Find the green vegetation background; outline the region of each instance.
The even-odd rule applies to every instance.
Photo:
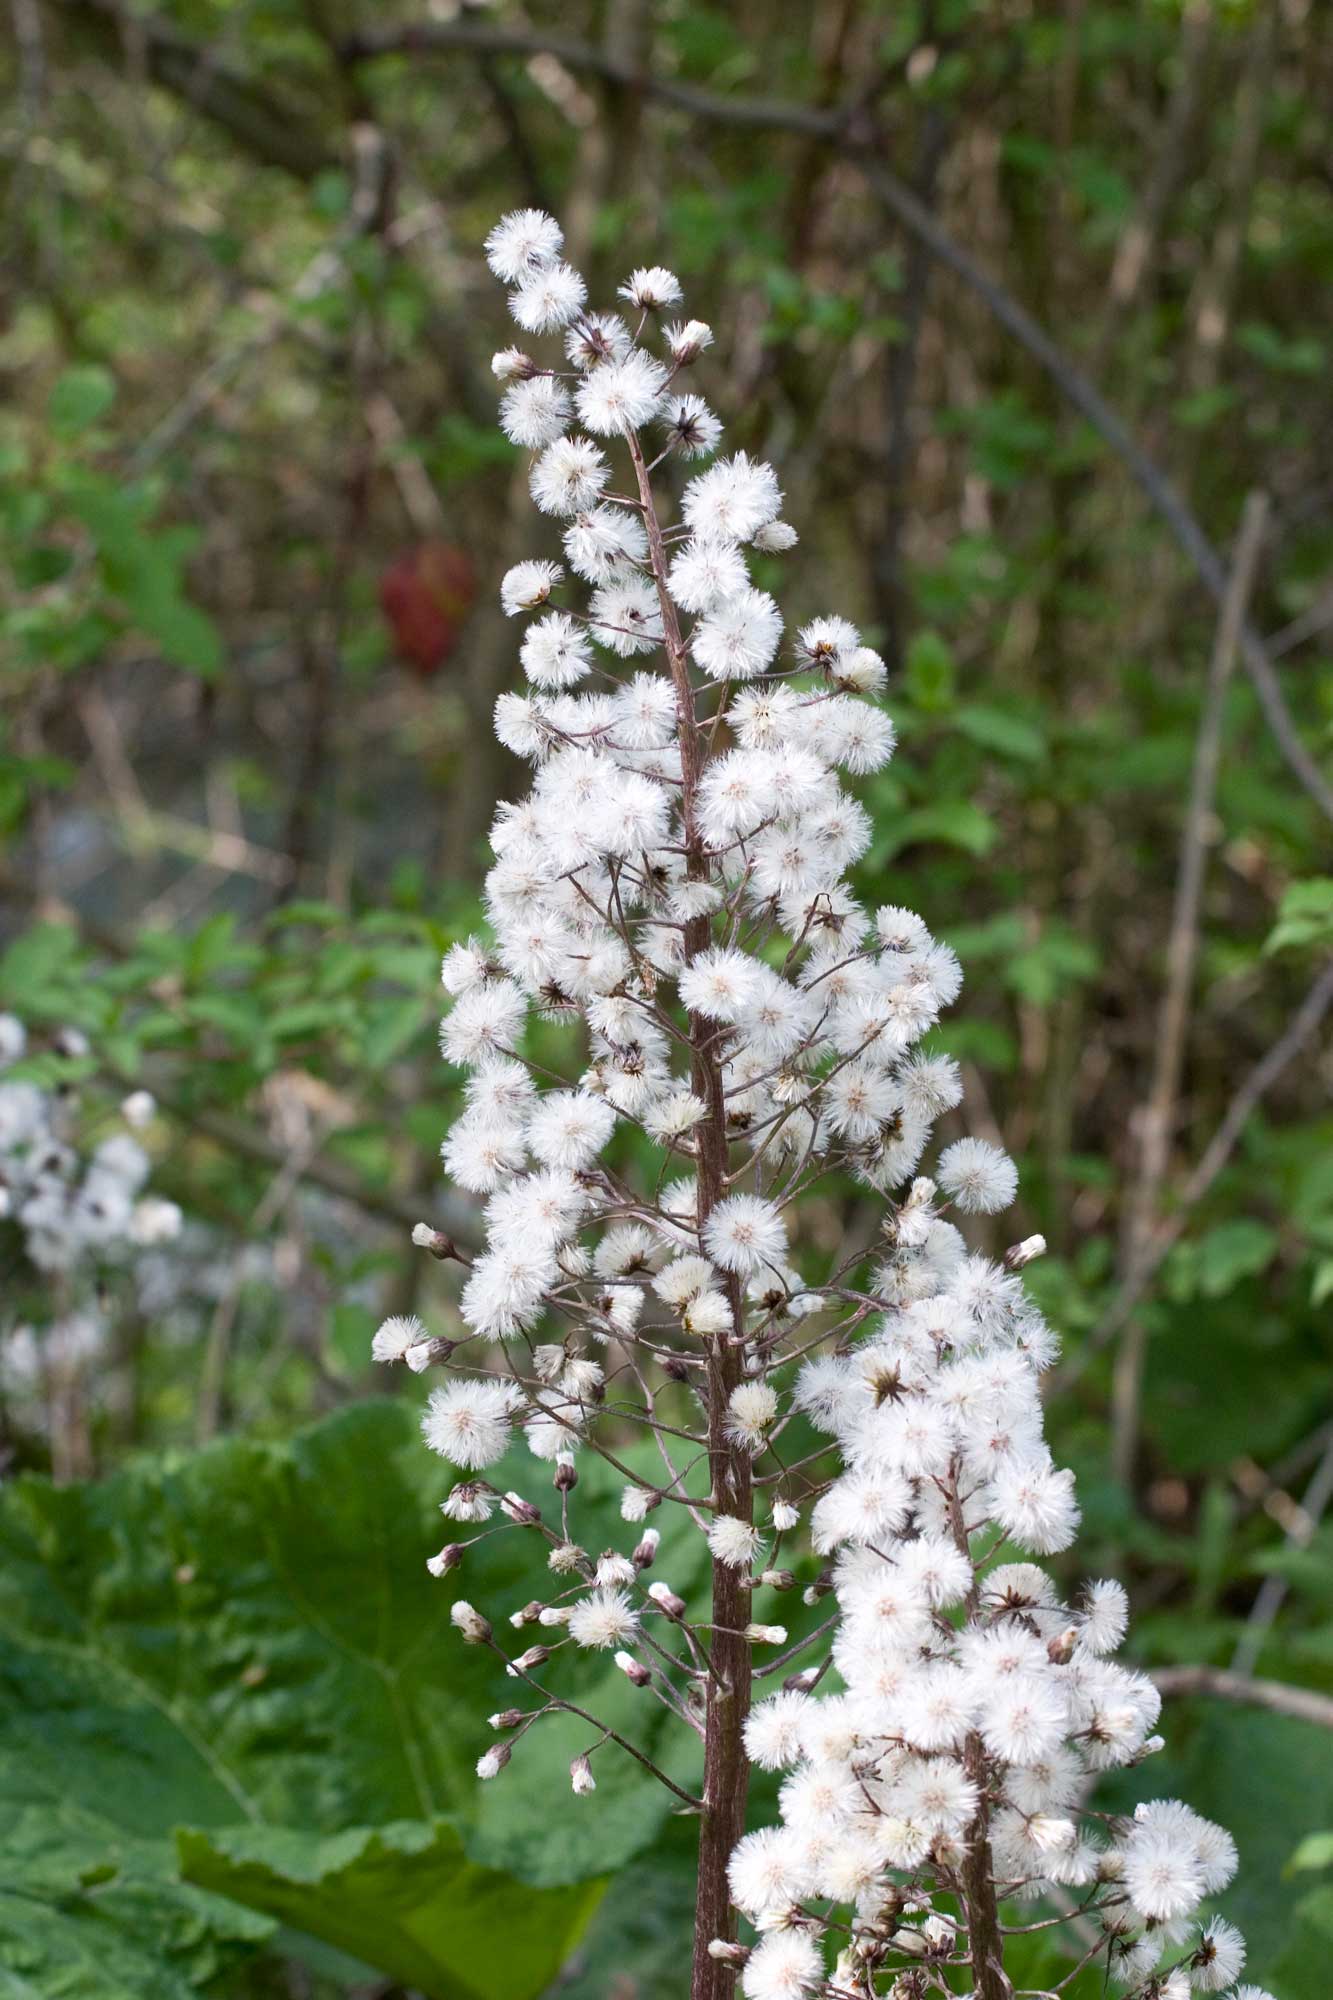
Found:
[[[1158,1669],[1199,1661],[1333,1696],[1330,1345],[1333,1280],[1329,822],[1316,796],[1333,744],[1330,19],[1300,2],[876,0],[593,0],[432,10],[400,0],[12,0],[0,171],[6,310],[0,329],[0,1000],[33,1030],[31,1076],[72,1093],[91,1137],[135,1084],[155,1091],[154,1183],[187,1213],[184,1242],[145,1275],[107,1272],[97,1352],[33,1374],[14,1343],[61,1310],[0,1224],[0,1424],[12,1482],[0,1498],[0,1738],[7,1864],[0,1885],[0,1992],[75,2000],[421,1992],[448,2000],[662,2000],[681,1991],[689,1830],[626,1770],[573,1803],[558,1729],[480,1797],[470,1772],[501,1692],[447,1641],[448,1587],[425,1577],[442,1472],[414,1440],[415,1382],[386,1404],[365,1357],[381,1312],[413,1308],[448,1329],[448,1279],[405,1245],[418,1213],[469,1226],[435,1159],[456,1089],[433,1049],[439,952],[474,919],[491,803],[521,780],[489,736],[490,706],[516,665],[494,590],[507,562],[544,547],[520,460],[494,429],[489,354],[508,332],[478,244],[499,211],[530,201],[558,210],[597,297],[638,261],[670,264],[719,341],[698,372],[731,440],[775,458],[802,541],[781,584],[787,618],[846,610],[890,659],[900,756],[861,792],[876,822],[864,892],[915,907],[964,957],[968,986],[941,1041],[965,1062],[971,1118],[1021,1160],[1022,1205],[994,1246],[1039,1229],[1051,1245],[1030,1281],[1067,1343],[1050,1399],[1052,1441],[1078,1471],[1087,1524],[1077,1563],[1130,1585],[1136,1657]],[[1233,1825],[1245,1860],[1233,1913],[1278,2000],[1317,2000],[1333,1935],[1333,1736],[1314,1723],[1211,1698],[1167,1703],[1168,1752],[1144,1777]],[[1270,521],[1249,601],[1290,720],[1285,746],[1242,659],[1224,688],[1218,785],[1199,816],[1204,880],[1165,1184],[1145,1206],[1141,1147],[1218,605],[1166,520],[1070,394],[1071,370],[1096,384],[1227,566],[1247,495],[1266,494]],[[988,292],[943,267],[884,194],[883,173],[990,277]],[[807,1248],[874,1223],[849,1188],[811,1209]],[[1169,1245],[1128,1319],[1117,1302],[1144,1228]],[[486,1588],[521,1591],[519,1538],[488,1544]],[[1054,369],[1012,332],[1015,300],[1056,344]],[[1143,1342],[1143,1395],[1125,1401],[1126,1355]],[[428,18],[437,46],[410,51],[399,30]],[[90,1054],[60,1053],[63,1025],[86,1032]]]

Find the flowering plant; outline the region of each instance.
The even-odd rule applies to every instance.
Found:
[[[152,1121],[156,1105],[147,1091],[136,1090],[123,1100],[113,1126],[90,1145],[81,1141],[78,1096],[67,1082],[50,1088],[18,1070],[28,1052],[28,1030],[16,1014],[0,1013],[0,1226],[12,1230],[20,1256],[10,1274],[5,1313],[0,1313],[0,1388],[22,1409],[25,1418],[48,1429],[55,1463],[62,1474],[86,1469],[77,1451],[70,1462],[69,1439],[81,1436],[83,1391],[96,1363],[103,1360],[111,1329],[107,1308],[109,1280],[139,1255],[174,1241],[181,1229],[182,1213],[174,1202],[145,1191],[151,1159],[134,1135]],[[79,1029],[65,1027],[54,1034],[50,1054],[79,1061],[89,1054],[89,1044]],[[26,1266],[40,1279],[32,1297],[21,1280]]]
[[[1012,1994],[1007,1938],[1068,1920],[1078,1965],[1098,1961],[1128,1995],[1157,2000],[1236,1988],[1244,1947],[1228,1923],[1196,1914],[1235,1868],[1231,1837],[1173,1800],[1110,1816],[1089,1802],[1096,1774],[1151,1755],[1160,1700],[1149,1678],[1112,1662],[1127,1622],[1123,1589],[1103,1581],[1068,1606],[1035,1558],[1066,1550],[1079,1521],[1071,1474],[1055,1466],[1043,1438],[1039,1384],[1057,1346],[1018,1273],[1044,1246],[1032,1237],[995,1263],[958,1226],[1012,1202],[1014,1165],[989,1143],[957,1138],[922,1172],[936,1120],[961,1101],[957,1065],[921,1044],[962,983],[957,958],[907,909],[863,910],[844,878],[869,845],[869,818],[842,782],[882,767],[894,750],[882,661],[844,618],[817,617],[783,648],[783,617],[746,562],[793,547],[774,469],[740,452],[689,472],[719,445],[718,418],[681,380],[713,341],[666,269],[638,269],[620,289],[621,311],[592,311],[553,218],[528,210],[502,220],[486,245],[521,330],[562,339],[563,369],[512,346],[495,357],[505,435],[531,452],[535,504],[563,524],[563,560],[524,560],[503,577],[503,610],[530,617],[519,652],[528,687],[498,700],[497,734],[535,769],[528,798],[498,808],[485,896],[492,937],[455,946],[445,961],[444,1056],[467,1071],[466,1108],[442,1147],[448,1175],[485,1201],[486,1240],[462,1287],[463,1341],[433,1339],[417,1320],[389,1320],[375,1338],[378,1359],[472,1367],[431,1393],[425,1436],[464,1476],[443,1504],[449,1519],[479,1527],[499,1513],[546,1536],[549,1594],[511,1614],[540,1637],[504,1662],[532,1706],[504,1709],[477,1771],[494,1778],[541,1715],[572,1707],[542,1682],[555,1648],[610,1649],[629,1680],[703,1739],[693,2000],[776,2000],[948,1994],[959,1970],[986,2000]],[[625,1485],[626,1549],[596,1554],[578,1542],[578,1452],[608,1455],[631,1422],[656,1440],[661,1480]],[[850,1175],[883,1200],[878,1247],[792,1248],[802,1200],[832,1173]],[[684,1508],[709,1543],[712,1609],[701,1621],[654,1566],[659,1537],[644,1521],[661,1504]],[[830,1614],[793,1645],[770,1605],[793,1581],[782,1554],[802,1528],[824,1566],[810,1593]],[[490,1481],[517,1432],[554,1473],[549,1514]],[[579,1030],[578,1074],[553,1077],[524,1052],[532,1011]],[[745,1831],[749,1766],[784,1772],[778,1825]],[[599,1725],[570,1772],[576,1794],[595,1790],[594,1756],[629,1739]],[[485,1607],[452,1606],[462,1638],[504,1653]],[[650,1141],[653,1172],[634,1172],[616,1135],[631,1126]],[[416,1240],[441,1258],[468,1259],[425,1223]],[[438,1575],[466,1561],[460,1540],[431,1559]],[[1007,1910],[1036,1900],[1057,1913],[1015,1922]],[[581,608],[566,592],[567,569],[590,587]]]

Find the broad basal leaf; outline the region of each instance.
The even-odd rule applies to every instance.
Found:
[[[181,1869],[186,1878],[320,1938],[397,1980],[442,2000],[499,2000],[500,1994],[538,1994],[575,1946],[603,1891],[600,1882],[559,1890],[517,1890],[511,1877],[470,1864],[455,1826],[406,1821],[324,1837],[289,1829],[246,1827],[213,1832],[185,1829],[176,1836]]]
[[[487,1870],[493,1994],[519,2000],[553,1978],[590,1906],[589,1894],[535,1899],[531,1891],[590,1881],[649,1845],[674,1801],[625,1755],[599,1756],[596,1796],[571,1799],[568,1761],[596,1737],[585,1722],[550,1719],[528,1734],[500,1780],[479,1786],[474,1762],[492,1739],[486,1715],[524,1692],[502,1681],[494,1656],[462,1646],[448,1619],[453,1596],[464,1593],[501,1615],[540,1591],[545,1569],[540,1538],[518,1528],[487,1537],[452,1584],[432,1581],[424,1563],[445,1537],[437,1506],[450,1474],[420,1443],[411,1410],[379,1402],[350,1409],[281,1446],[231,1440],[188,1458],[135,1463],[104,1482],[60,1489],[25,1478],[0,1495],[0,1775],[11,1852],[42,1854],[51,1887],[19,1913],[0,1911],[0,1966],[41,1955],[74,1961],[87,1923],[150,1891],[172,1914],[121,1928],[164,1949],[179,1936],[199,1949],[138,1978],[138,1991],[174,1994],[206,1974],[223,1942],[257,1938],[255,1920],[179,1881],[171,1835],[191,1827],[190,1870],[296,1925],[451,2000],[461,1989],[442,1866]],[[671,1724],[611,1664],[572,1662],[580,1702],[686,1778],[692,1746],[661,1742]],[[376,1873],[395,1879],[384,1950],[437,1953],[433,1973],[376,1957],[368,1918],[349,1941],[342,1929]],[[623,1542],[618,1478],[593,1462],[579,1484],[581,1516],[591,1547]],[[666,1520],[659,1569],[687,1593],[698,1579],[703,1543],[691,1530]],[[517,1455],[502,1477],[549,1500],[549,1470]]]

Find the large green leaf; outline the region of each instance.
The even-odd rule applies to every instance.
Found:
[[[325,1837],[283,1828],[245,1827],[213,1832],[183,1829],[176,1837],[182,1872],[188,1879],[314,1935],[397,1980],[444,2000],[498,2000],[498,1995],[539,1993],[575,1944],[603,1891],[599,1881],[570,1890],[516,1892],[513,1878],[468,1862],[458,1830],[446,1821],[402,1822]]]
[[[187,2000],[200,1986],[268,1939],[274,1928],[269,1918],[176,1879],[168,1842],[135,1839],[108,1814],[52,1796],[26,1782],[20,1757],[0,1759],[5,1790],[0,1823],[5,1862],[0,1898],[0,1994],[11,2000],[136,2000]]]
[[[571,1798],[568,1761],[596,1735],[582,1721],[551,1718],[529,1734],[500,1780],[479,1787],[473,1765],[491,1737],[485,1715],[514,1696],[491,1655],[462,1646],[448,1619],[455,1588],[429,1579],[423,1560],[443,1539],[436,1506],[449,1474],[424,1448],[405,1404],[357,1405],[281,1446],[232,1440],[190,1457],[134,1463],[103,1483],[62,1488],[28,1477],[0,1496],[0,1787],[11,1840],[52,1859],[54,1891],[20,1925],[0,1910],[0,1964],[22,1965],[32,1924],[47,1926],[53,1960],[65,1949],[64,1930],[130,1895],[141,1875],[199,1935],[237,1922],[235,1909],[180,1883],[170,1836],[189,1826],[189,1872],[235,1896],[249,1886],[256,1906],[379,1965],[368,1919],[344,1933],[391,1850],[396,1891],[383,1949],[437,1950],[433,1984],[415,1961],[411,1982],[450,1999],[460,1991],[441,1889],[442,1853],[488,1872],[494,1995],[519,2000],[553,1977],[591,1903],[561,1892],[646,1848],[673,1802],[626,1756],[599,1757],[596,1797]],[[601,1658],[569,1665],[580,1702],[686,1776],[691,1746],[661,1743],[668,1719]],[[486,1538],[469,1558],[459,1588],[500,1617],[542,1588],[542,1546],[533,1532],[515,1528]],[[578,1488],[580,1531],[595,1548],[625,1537],[615,1506],[620,1482],[596,1461]],[[660,1565],[680,1589],[698,1583],[700,1537],[667,1521]],[[527,1460],[504,1477],[549,1499],[549,1471]],[[69,1906],[68,1883],[85,1869],[108,1874]],[[175,1991],[157,1972],[139,1990]]]

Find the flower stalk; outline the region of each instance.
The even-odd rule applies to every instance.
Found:
[[[1044,1439],[1039,1381],[1059,1346],[1018,1275],[1045,1247],[1029,1237],[995,1262],[965,1232],[1013,1202],[1017,1173],[998,1148],[960,1136],[922,1170],[936,1121],[960,1105],[958,1066],[923,1044],[962,983],[957,959],[910,910],[863,907],[850,875],[870,843],[870,820],[848,786],[892,756],[883,663],[845,618],[816,617],[784,643],[783,614],[749,569],[793,547],[774,469],[743,454],[714,460],[721,424],[681,379],[713,344],[702,322],[664,320],[682,296],[670,271],[638,269],[619,290],[625,313],[593,310],[552,217],[523,210],[492,231],[487,254],[524,334],[560,337],[564,365],[509,347],[495,356],[505,434],[529,452],[536,507],[559,523],[565,561],[528,559],[504,575],[501,606],[527,622],[518,653],[527,686],[498,700],[497,735],[534,770],[529,797],[497,811],[486,894],[489,933],[448,953],[442,1052],[466,1073],[466,1107],[442,1147],[447,1174],[485,1204],[486,1240],[461,1289],[462,1340],[394,1319],[375,1336],[377,1358],[450,1371],[423,1418],[426,1440],[464,1475],[443,1503],[448,1519],[528,1534],[546,1549],[546,1586],[517,1608],[451,1607],[462,1639],[494,1648],[536,1706],[498,1714],[507,1734],[478,1760],[479,1776],[503,1783],[530,1727],[562,1713],[590,1727],[568,1766],[576,1810],[594,1812],[599,1758],[626,1751],[699,1812],[699,1858],[690,2000],[807,2000],[926,2000],[968,1975],[980,2000],[1014,2000],[1008,1898],[1078,1899],[1076,1946],[1133,2000],[1182,2000],[1194,1989],[1265,2000],[1237,1984],[1244,1948],[1228,1925],[1195,1914],[1235,1866],[1230,1837],[1171,1800],[1118,1820],[1088,1803],[1098,1772],[1152,1755],[1159,1702],[1151,1681],[1114,1663],[1127,1607],[1117,1584],[1092,1584],[1070,1605],[1038,1562],[1071,1546],[1079,1509]],[[698,1798],[627,1734],[546,1685],[551,1659],[606,1650],[636,1695],[703,1738]],[[801,1224],[805,1196],[832,1172],[853,1177],[883,1201],[878,1244],[866,1254],[821,1253]],[[580,1455],[591,1450],[622,1474],[623,1546],[595,1551],[584,1523]],[[707,1597],[671,1571],[656,1509],[706,1539]],[[525,1046],[531,1014],[578,1029],[577,1073],[554,1076]],[[545,1505],[489,1484],[519,1434],[552,1477]],[[782,1773],[777,1824],[746,1828],[750,1769]],[[442,1580],[467,1567],[461,1539],[430,1560]]]

